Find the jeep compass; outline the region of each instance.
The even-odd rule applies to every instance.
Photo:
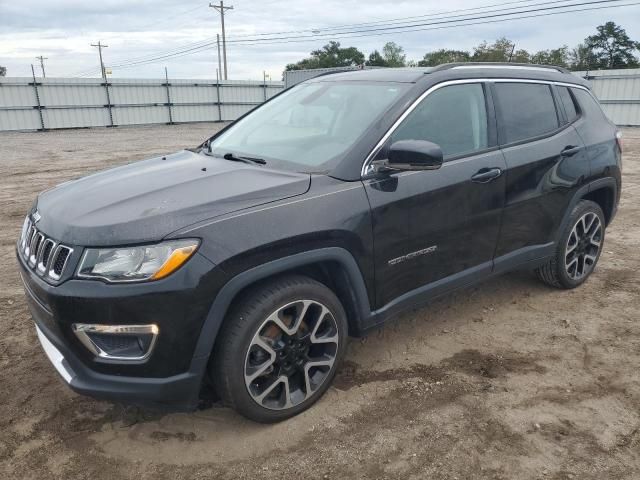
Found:
[[[605,117],[586,81],[560,68],[509,64],[451,64],[429,69],[379,69],[323,75],[287,89],[193,148],[90,175],[40,193],[27,215],[17,246],[17,257],[37,336],[58,373],[74,391],[111,400],[191,409],[197,406],[204,386],[212,387],[225,404],[259,422],[277,422],[307,409],[326,392],[344,356],[348,337],[362,335],[405,309],[418,307],[445,293],[514,269],[531,269],[550,286],[565,289],[577,287],[593,273],[604,245],[605,231],[615,214],[621,190],[621,138],[615,126]]]

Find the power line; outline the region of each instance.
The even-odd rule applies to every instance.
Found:
[[[199,6],[176,14],[161,20],[147,24],[142,27],[138,27],[135,31],[136,34],[150,26],[155,26],[159,24],[193,12],[203,7],[203,5],[199,5]],[[129,58],[122,56],[116,56],[113,60],[113,62],[134,60],[148,58],[153,58],[157,53],[152,54],[146,54],[139,57]],[[85,76],[95,71],[92,69],[90,70],[82,70],[71,74],[71,76]],[[186,46],[197,45],[203,43],[203,41],[199,41],[191,44],[188,44],[168,50],[168,52],[179,50]],[[124,32],[120,35],[126,37],[128,32]],[[175,31],[176,25],[172,25],[172,29]],[[177,25],[185,25],[185,21]],[[188,22],[193,23],[191,19]]]
[[[191,47],[198,47],[207,48],[215,43],[215,37],[210,38],[196,42],[186,44],[166,51],[153,54],[148,54],[137,57],[129,58],[116,58],[113,62],[122,61],[120,64],[113,63],[113,66],[118,66],[140,61],[153,60],[159,55],[163,57],[167,55],[177,54],[187,50],[192,51]],[[530,3],[534,0],[520,0],[505,3],[501,3],[466,9],[460,9],[412,17],[403,17],[405,19],[431,17],[436,16],[440,16],[463,11],[481,10],[501,5],[508,5],[524,3]],[[328,27],[322,28],[326,33],[339,27],[366,25],[386,22],[386,20],[379,20],[379,21],[363,23],[359,24],[343,25],[336,27]],[[296,31],[288,32],[275,32],[247,35],[248,37],[261,35],[262,36],[271,36],[279,34],[291,33]],[[572,0],[560,0],[556,1],[538,3],[534,5],[554,4],[555,3],[571,1]],[[318,30],[300,30],[296,32],[320,31]],[[243,40],[249,41],[254,39],[247,38]],[[80,73],[85,74],[91,72],[84,71]],[[273,39],[264,38],[265,41]],[[390,19],[394,21],[400,19]],[[508,9],[518,8],[512,7]],[[321,36],[316,38],[323,38]]]
[[[532,0],[517,0],[519,1],[504,2],[476,7],[437,12],[429,14],[396,18],[351,24],[346,24],[323,27],[318,27],[309,29],[262,33],[246,34],[238,34],[229,37],[232,38],[240,38],[258,36],[266,36],[293,33],[305,33],[309,32],[313,33],[328,32],[345,28],[359,27],[380,24],[390,24],[405,23],[413,19],[424,18],[429,18],[439,16],[448,15],[454,13],[481,10],[498,6],[503,7],[509,5],[528,3],[535,5],[544,5],[550,3],[558,3],[570,1],[571,0],[561,0],[553,2],[545,2],[537,3]],[[525,7],[510,7],[513,9]]]
[[[468,23],[462,23],[454,25],[447,25],[430,28],[412,28],[408,30],[403,30],[391,32],[373,33],[368,33],[360,35],[332,36],[328,36],[309,38],[302,40],[289,40],[257,43],[237,44],[245,46],[281,44],[292,43],[305,43],[335,39],[348,39],[366,37],[381,36],[400,33],[410,33],[468,26],[500,23],[509,21],[549,16],[559,15],[569,13],[574,13],[599,10],[622,7],[640,5],[640,1],[626,4],[610,5],[570,10],[514,17]],[[460,19],[458,22],[465,22],[473,19]],[[512,14],[523,13],[527,12],[518,12]],[[586,4],[576,4],[580,6]],[[615,1],[624,1],[622,0],[612,0]],[[600,2],[590,2],[593,3],[602,3]]]
[[[519,14],[558,9],[587,5],[618,2],[622,0],[595,0],[593,1],[576,3],[565,5],[559,5],[551,7],[536,8],[514,12],[504,12],[501,10],[493,10],[491,15],[485,15],[484,13],[479,16],[466,18],[467,19],[450,20],[450,19],[424,23],[415,23],[407,25],[397,26],[369,28],[368,29],[347,31],[338,34],[341,35],[356,33],[383,31],[393,31],[401,29],[410,28],[440,24],[453,23],[458,21],[500,17]],[[262,40],[242,40],[230,41],[229,43],[245,44],[250,41],[252,42],[276,40],[298,39],[305,38],[312,38],[312,36],[291,36],[287,37],[279,37]],[[556,2],[547,2],[550,3],[558,3]]]
[[[213,41],[215,42],[210,42],[205,45],[194,47],[177,52],[163,55],[155,57],[150,59],[131,62],[127,62],[120,64],[113,64],[112,67],[115,68],[119,68],[141,64],[144,64],[148,62],[153,61],[160,60],[177,56],[182,56],[188,54],[196,53],[203,50],[207,48],[211,48],[217,42]]]
[[[266,38],[259,42],[254,40],[241,42],[237,41],[236,45],[264,45],[282,43],[307,43],[329,38],[333,39],[354,38],[385,35],[392,33],[408,33],[422,31],[435,30],[465,26],[499,23],[507,21],[589,11],[620,7],[633,6],[640,4],[639,2],[583,8],[574,8],[589,5],[607,3],[616,3],[624,0],[598,0],[600,1],[584,2],[560,6],[532,9],[522,11],[488,15],[482,15],[454,20],[448,20],[408,25],[401,27],[382,28],[359,30],[336,35],[303,36],[291,37],[285,39],[271,38]],[[123,69],[152,63],[169,58],[176,58],[201,52],[212,47],[216,42],[208,42],[204,41],[197,44],[193,47],[158,56],[137,61],[125,62],[113,66]],[[562,9],[560,8],[572,8],[572,10],[556,11],[545,13],[536,13],[532,15],[521,15],[525,13]],[[505,17],[492,20],[486,20],[486,18]],[[471,20],[480,20],[475,22]]]
[[[574,13],[620,7],[640,5],[640,2],[617,5],[610,5],[569,10],[565,11],[557,11],[546,13],[539,13],[531,15],[521,16],[509,18],[504,18],[486,21],[480,21],[469,23],[461,23],[454,25],[444,25],[428,28],[420,28],[399,32],[397,31],[392,33],[408,33],[422,31],[436,30],[486,24],[499,23],[507,21],[558,15],[568,13]],[[323,38],[314,38],[302,40],[291,40],[271,42],[269,44],[282,43],[303,43],[314,42]],[[389,33],[386,32],[382,33],[377,33],[356,35],[352,35],[344,37],[328,37],[331,38],[354,38],[385,35]],[[134,65],[125,65],[119,68],[128,68],[145,64],[155,63],[156,59],[143,62],[139,62]],[[196,51],[190,51],[179,54],[171,55],[174,57],[178,57],[192,54],[203,50],[200,48]],[[466,22],[471,19],[459,20],[459,22]],[[166,56],[162,56],[159,60],[166,58]],[[265,41],[259,45],[265,44]]]
[[[159,53],[154,53],[152,54],[147,54],[136,57],[127,58],[119,57],[119,59],[123,63],[117,63],[118,57],[111,62],[111,67],[116,67],[133,62],[144,61],[150,59],[156,59]],[[184,50],[185,47],[194,46],[202,46],[206,47],[214,43],[210,40],[204,40],[190,44],[186,44],[163,52],[160,55],[170,54],[176,52],[178,53]],[[72,74],[72,76],[83,76],[96,70],[91,69],[89,70],[82,70],[76,73]]]
[[[146,24],[141,27],[137,27],[135,31],[136,33],[142,31],[151,26],[155,26],[185,15],[193,12],[199,9],[203,8],[203,5],[198,5],[197,7],[193,8],[180,12],[168,17]],[[89,70],[82,70],[75,72],[70,75],[73,77],[83,77],[89,75],[95,71],[93,68]],[[126,58],[120,57],[116,57],[115,60],[129,60]],[[153,54],[151,55],[146,55],[143,57],[151,57],[157,54]],[[124,35],[126,36],[126,32]]]
[[[156,21],[146,24],[141,27],[137,27],[136,32],[143,31],[149,27],[157,26],[159,24],[165,23],[165,22],[174,20],[179,17],[186,15],[202,8],[204,5],[201,4],[194,8],[189,9],[172,15]]]

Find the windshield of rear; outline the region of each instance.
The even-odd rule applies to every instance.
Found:
[[[300,84],[283,93],[237,122],[210,142],[211,154],[221,157],[230,153],[239,156],[265,159],[269,165],[274,163],[281,167],[307,172],[325,171],[329,169],[393,103],[403,93],[409,88],[409,84],[372,82],[319,82]]]

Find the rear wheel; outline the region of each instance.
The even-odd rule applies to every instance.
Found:
[[[582,199],[573,209],[567,226],[563,232],[557,245],[556,253],[550,261],[536,270],[538,277],[546,283],[554,287],[567,289],[574,288],[582,284],[594,270],[602,250],[605,234],[605,221],[603,212],[599,205],[594,202]]]
[[[310,407],[328,388],[344,354],[347,334],[347,323],[344,309],[333,292],[324,285],[310,278],[301,276],[286,276],[264,285],[240,300],[225,320],[210,366],[210,373],[217,392],[227,404],[243,415],[259,422],[274,422],[288,418]]]

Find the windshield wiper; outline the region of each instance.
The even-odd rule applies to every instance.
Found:
[[[223,155],[223,159],[234,161],[238,161],[246,163],[251,163],[263,165],[267,163],[264,159],[260,158],[256,158],[243,156],[238,156],[231,153],[227,153]]]

